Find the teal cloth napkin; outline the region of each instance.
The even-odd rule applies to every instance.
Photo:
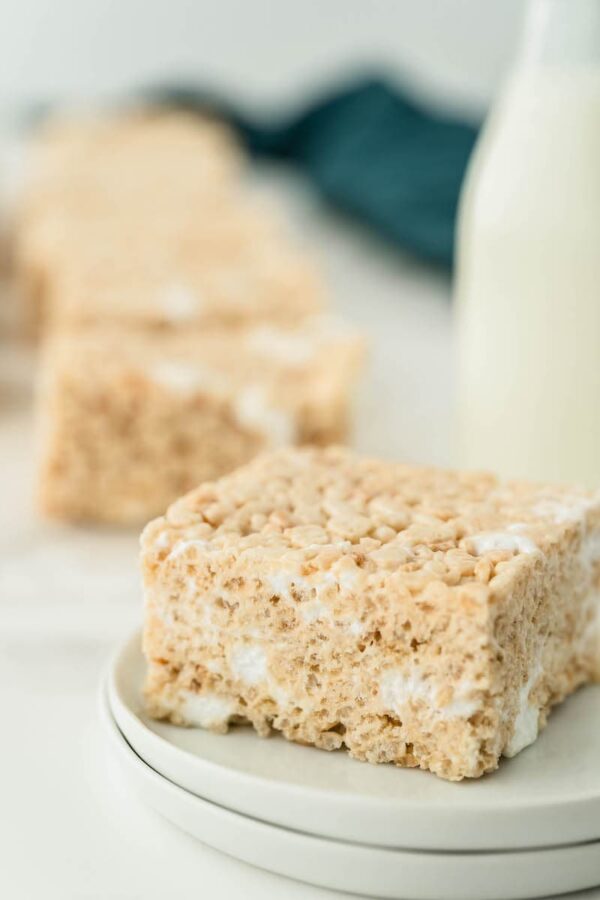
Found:
[[[427,260],[451,267],[453,257],[455,223],[459,193],[468,160],[477,136],[477,128],[453,118],[434,114],[422,108],[385,78],[366,78],[336,91],[307,107],[304,111],[277,122],[264,122],[253,119],[227,104],[218,102],[194,88],[170,86],[153,90],[148,94],[154,101],[199,110],[208,108],[224,116],[236,127],[250,152],[259,156],[286,160],[304,172],[325,200],[338,209],[352,215],[399,246]]]

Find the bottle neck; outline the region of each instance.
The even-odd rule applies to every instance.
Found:
[[[562,66],[600,64],[600,0],[529,0],[524,26],[519,61],[521,65],[532,66],[558,65]]]

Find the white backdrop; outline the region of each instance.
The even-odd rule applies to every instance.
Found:
[[[4,0],[0,25],[0,109],[10,109],[37,98],[76,97],[116,90],[166,75],[184,74],[222,87],[253,103],[277,102],[302,92],[350,65],[378,61],[410,76],[433,97],[478,108],[484,107],[498,84],[513,50],[525,0],[252,0],[12,0]]]

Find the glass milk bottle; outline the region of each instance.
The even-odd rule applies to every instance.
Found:
[[[458,333],[459,449],[461,466],[492,469],[505,476],[576,482],[600,487],[600,0],[533,0],[528,7],[520,59],[493,109],[471,162],[460,204],[456,303]]]

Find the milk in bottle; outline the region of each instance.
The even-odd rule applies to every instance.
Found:
[[[459,452],[463,466],[490,468],[506,476],[573,481],[600,487],[600,0],[533,0],[529,7],[521,58],[490,116],[472,160],[461,200],[456,288],[459,365]]]

